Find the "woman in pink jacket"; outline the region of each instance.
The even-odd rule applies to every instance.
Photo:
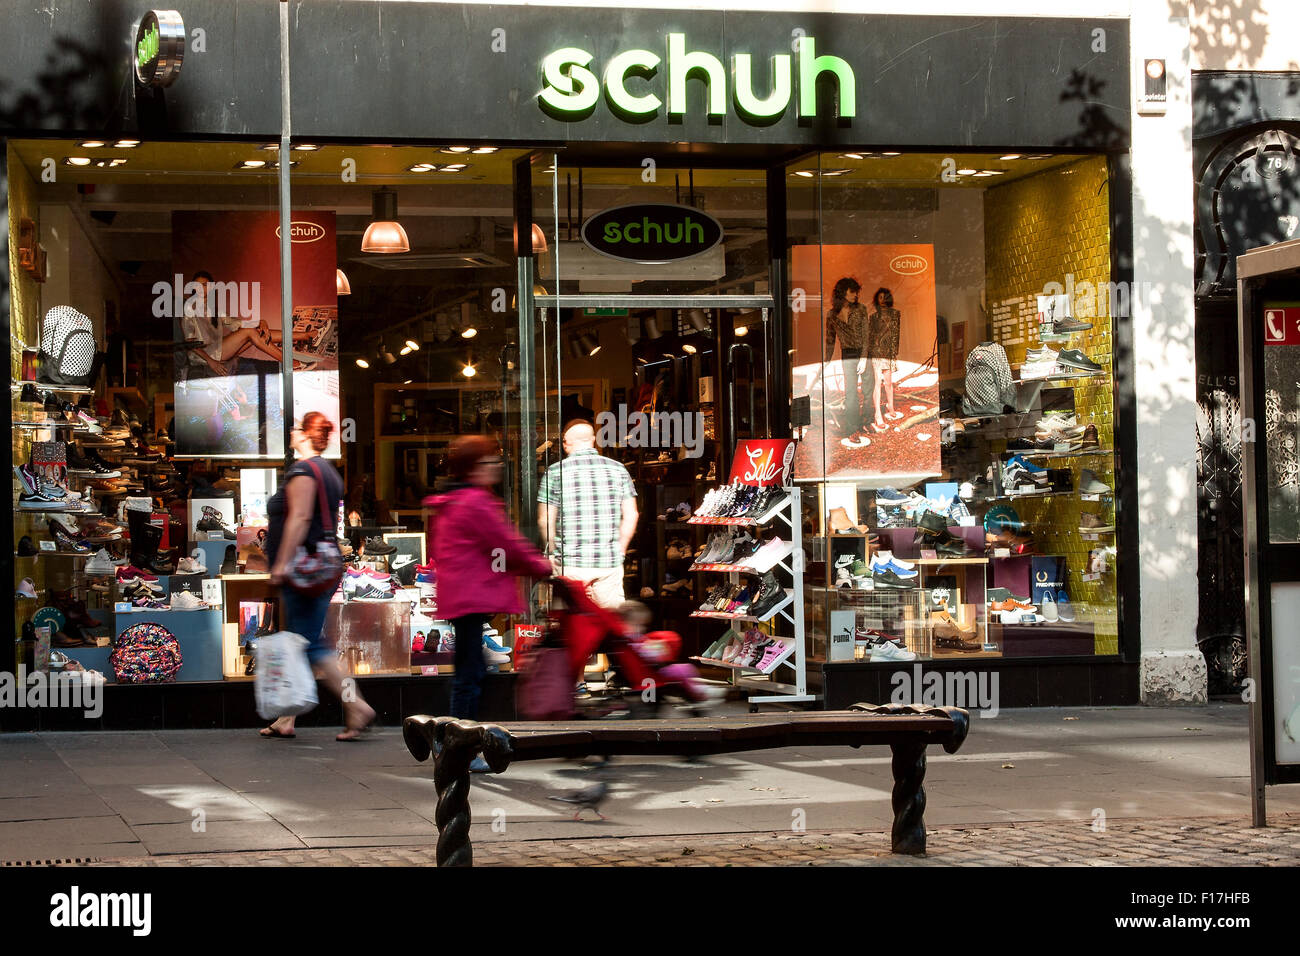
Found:
[[[483,436],[461,436],[450,445],[447,465],[456,484],[448,492],[426,498],[423,504],[430,509],[429,548],[437,573],[438,616],[452,622],[455,633],[455,659],[450,711],[452,716],[476,720],[484,675],[483,627],[494,613],[521,614],[524,608],[516,576],[546,577],[552,573],[551,565],[508,521],[502,501],[490,490],[502,480],[503,462],[498,443]]]

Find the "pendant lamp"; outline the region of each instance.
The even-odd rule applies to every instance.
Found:
[[[361,245],[361,252],[384,254],[406,253],[410,251],[409,240],[405,231],[397,219],[397,196],[396,191],[384,186],[374,192],[372,198],[373,217],[364,234]]]
[[[350,283],[345,273],[340,269],[336,269],[336,296],[351,295]]]

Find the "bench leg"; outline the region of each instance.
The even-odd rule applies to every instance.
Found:
[[[923,817],[926,804],[926,797],[923,786],[926,767],[925,744],[892,744],[892,767],[894,779],[892,794],[894,817],[891,835],[891,850],[895,853],[917,855],[926,853],[926,831]]]
[[[450,746],[444,745],[435,758],[434,782],[438,797],[435,819],[439,834],[436,849],[436,860],[439,867],[469,867],[473,865],[473,853],[470,841],[471,812],[469,802],[471,779],[469,765],[478,754],[478,746]]]

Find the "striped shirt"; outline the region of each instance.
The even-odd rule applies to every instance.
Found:
[[[538,493],[538,504],[556,506],[559,510],[554,546],[555,553],[565,565],[582,568],[616,568],[623,562],[619,542],[624,500],[636,497],[633,483],[624,465],[601,455],[594,448],[577,450],[563,460],[550,466],[544,474]]]

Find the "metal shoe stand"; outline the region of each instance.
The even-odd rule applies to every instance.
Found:
[[[780,704],[815,701],[819,698],[807,691],[803,577],[803,552],[801,536],[801,488],[790,488],[782,504],[755,518],[690,518],[690,524],[747,526],[761,528],[774,521],[782,523],[789,533],[790,551],[772,569],[789,577],[786,598],[760,618],[742,614],[700,611],[691,615],[748,624],[771,625],[772,636],[793,640],[792,650],[766,675],[756,668],[732,665],[716,659],[699,657],[692,658],[695,662],[730,670],[730,684],[750,693],[747,700],[753,712],[760,703]],[[732,585],[738,583],[741,574],[755,572],[739,565],[703,565],[695,569],[725,571]]]

